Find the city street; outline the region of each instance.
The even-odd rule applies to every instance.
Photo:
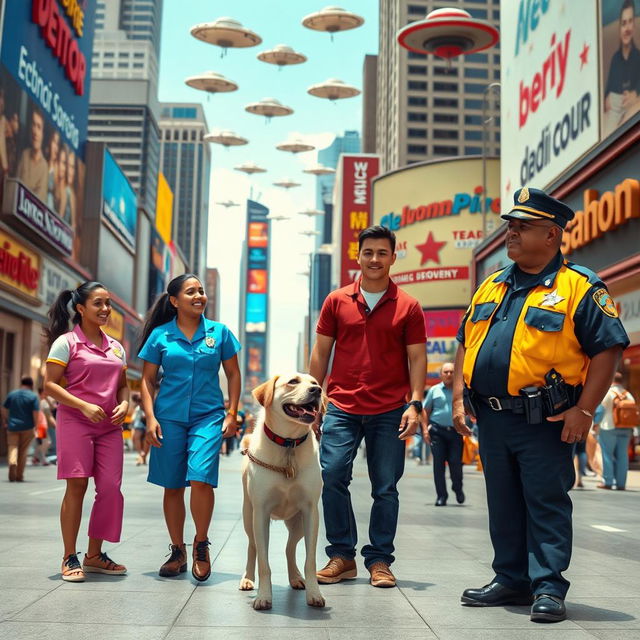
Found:
[[[58,572],[62,553],[57,516],[64,483],[55,479],[56,467],[27,467],[24,484],[8,484],[5,467],[1,467],[0,518],[0,640],[67,638],[78,640],[241,638],[278,639],[430,639],[457,640],[555,638],[570,640],[631,640],[640,637],[640,563],[638,552],[640,471],[630,473],[627,492],[597,491],[595,478],[585,478],[585,489],[573,492],[575,518],[573,563],[567,575],[573,584],[567,601],[569,620],[552,626],[530,623],[528,607],[481,609],[460,607],[459,597],[464,587],[484,585],[492,576],[483,479],[473,466],[465,469],[466,504],[436,508],[430,466],[417,466],[409,459],[401,488],[401,515],[396,542],[398,556],[393,568],[400,582],[397,589],[373,589],[367,582],[368,574],[359,560],[359,577],[354,581],[322,587],[328,605],[321,611],[306,606],[304,594],[288,588],[284,552],[285,529],[281,522],[273,523],[270,550],[274,589],[273,610],[259,613],[251,608],[253,593],[238,592],[237,585],[245,563],[246,540],[241,521],[240,456],[237,451],[222,460],[212,534],[213,578],[198,586],[188,572],[178,579],[159,579],[157,570],[167,552],[168,540],[161,513],[161,490],[145,482],[146,468],[134,466],[134,455],[126,454],[124,490],[126,501],[123,542],[104,546],[113,559],[128,566],[126,578],[89,574],[84,584],[63,583]],[[353,492],[362,542],[365,538],[369,504],[368,475],[361,457],[354,468]],[[78,551],[86,551],[86,527],[91,499],[87,501]],[[317,563],[324,564],[322,531]],[[186,540],[190,542],[194,531],[188,526]],[[303,562],[302,544],[299,549],[299,565]]]

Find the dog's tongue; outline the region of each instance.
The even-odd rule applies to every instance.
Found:
[[[291,405],[291,407],[295,413],[299,416],[307,415],[307,414],[315,417],[316,413],[315,409],[313,410],[310,409],[305,406],[295,405]]]

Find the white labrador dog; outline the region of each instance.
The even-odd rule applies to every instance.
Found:
[[[258,591],[252,607],[257,610],[270,609],[272,605],[271,571],[268,560],[268,547],[270,519],[284,520],[289,533],[286,551],[289,581],[293,589],[306,589],[307,605],[323,608],[325,602],[318,585],[316,574],[316,554],[319,520],[318,506],[322,485],[317,442],[311,427],[322,407],[322,390],[314,378],[306,374],[295,373],[287,376],[276,376],[255,389],[252,395],[264,407],[245,454],[242,473],[244,493],[243,514],[244,525],[249,544],[246,569],[238,587],[242,590],[254,589],[256,558],[258,566]],[[296,545],[304,536],[306,551],[303,580],[296,564]]]

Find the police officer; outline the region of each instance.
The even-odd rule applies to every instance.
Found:
[[[568,493],[574,482],[572,444],[587,438],[595,410],[611,383],[622,350],[630,343],[604,283],[592,271],[567,261],[560,252],[564,226],[575,214],[569,207],[538,189],[524,188],[515,192],[513,209],[501,217],[507,220],[506,249],[513,264],[489,276],[477,289],[458,333],[459,346],[454,371],[453,419],[456,430],[465,436],[470,431],[465,423],[464,392],[478,420],[480,453],[485,475],[495,577],[484,587],[464,590],[461,603],[472,606],[531,605],[531,621],[552,623],[566,618],[564,599],[570,583],[561,575],[570,565],[572,531],[572,504]]]

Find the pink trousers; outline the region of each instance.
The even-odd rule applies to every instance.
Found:
[[[123,443],[121,426],[112,425],[108,420],[95,424],[89,421],[78,411],[60,405],[57,412],[56,421],[57,475],[58,479],[94,477],[95,497],[90,519],[88,533],[89,537],[119,543],[121,534],[124,506],[124,499],[120,489],[122,481],[123,465]]]

